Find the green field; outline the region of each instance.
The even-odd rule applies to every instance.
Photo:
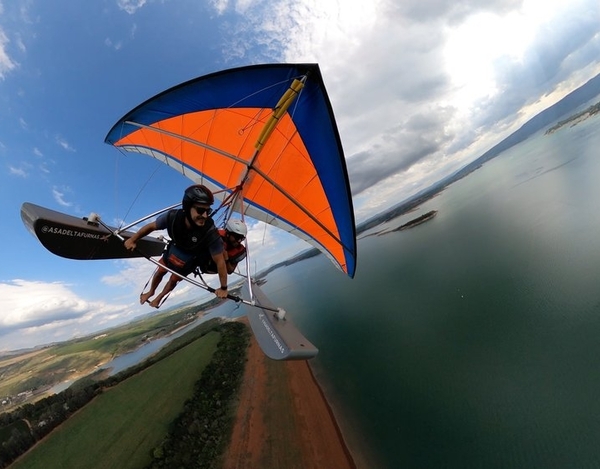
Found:
[[[144,467],[152,461],[151,453],[167,433],[170,422],[181,413],[185,402],[193,393],[194,385],[213,356],[221,335],[213,331],[116,386],[107,390],[69,419],[10,467],[16,469],[42,469],[58,467],[65,469],[98,468],[117,468],[122,469]]]

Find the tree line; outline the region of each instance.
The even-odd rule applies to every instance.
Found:
[[[246,350],[249,342],[249,333],[247,327],[240,323],[229,323],[229,331],[219,343],[218,348],[196,384],[193,396],[185,403],[183,411],[171,424],[168,434],[152,453],[153,461],[146,469],[151,469],[181,467],[203,469],[215,469],[220,467],[222,456],[229,443],[234,423],[235,411],[234,402],[241,384],[247,358],[245,353],[239,353]]]

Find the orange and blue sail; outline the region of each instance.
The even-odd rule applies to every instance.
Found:
[[[205,184],[214,190],[241,190],[243,201],[237,204],[237,209],[247,215],[287,231],[305,240],[325,253],[342,271],[353,278],[356,266],[356,233],[353,207],[344,154],[331,105],[317,64],[270,64],[250,66],[222,71],[188,81],[161,93],[143,103],[128,113],[115,124],[106,137],[106,142],[125,151],[136,152],[156,158],[198,183]]]

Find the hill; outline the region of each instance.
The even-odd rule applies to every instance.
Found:
[[[524,141],[536,133],[555,123],[588,102],[600,95],[600,73],[580,87],[571,92],[556,103],[534,116],[513,133],[502,140],[473,161],[449,176],[439,181],[422,191],[387,210],[373,217],[357,226],[357,232],[361,233],[373,227],[397,217],[412,210],[433,197],[455,182],[465,177],[483,165],[503,152]],[[594,106],[583,112],[593,112]],[[567,122],[574,118],[569,117],[563,120]]]

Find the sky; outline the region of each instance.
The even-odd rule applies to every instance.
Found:
[[[3,235],[0,269],[0,352],[50,343],[84,335],[128,321],[151,310],[137,299],[155,267],[146,260],[75,261],[56,257],[45,250],[25,228],[19,215],[22,202],[30,202],[79,217],[95,212],[112,225],[132,221],[177,202],[191,181],[148,157],[123,154],[102,142],[111,126],[129,110],[158,93],[187,80],[219,70],[258,63],[319,62],[334,111],[346,157],[357,223],[367,220],[472,161],[539,112],[600,72],[600,2],[593,0],[102,0],[75,2],[71,0],[0,0],[0,217]],[[309,247],[302,242],[257,223],[251,223],[248,241],[258,270]],[[169,298],[169,304],[207,297],[201,290],[181,283]]]

